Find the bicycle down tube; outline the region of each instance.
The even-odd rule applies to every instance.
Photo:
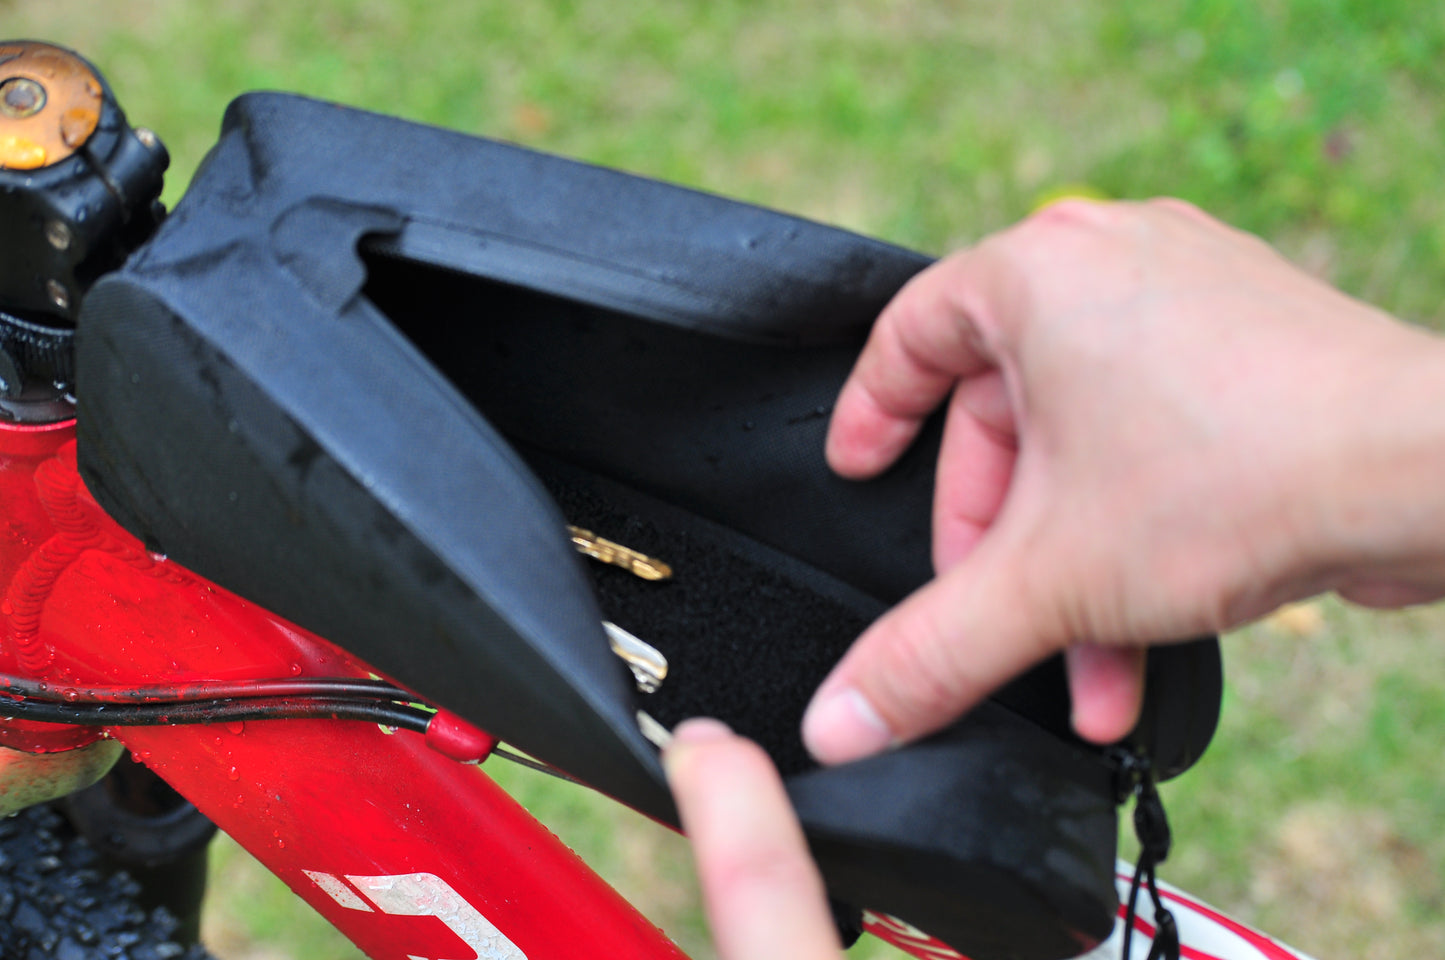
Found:
[[[371,957],[381,960],[475,956],[511,960],[591,956],[678,958],[682,952],[477,768],[434,750],[424,737],[360,722],[314,719],[185,726],[123,727],[108,731],[267,866]],[[67,684],[155,685],[207,678],[240,680],[300,676],[373,676],[368,668],[341,651],[155,556],[109,520],[91,500],[75,472],[71,424],[42,427],[0,426],[0,480],[9,535],[0,544],[0,566],[8,582],[2,607],[8,644],[63,696]],[[470,742],[487,748],[494,742],[473,730]]]

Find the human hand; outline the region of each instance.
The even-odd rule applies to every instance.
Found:
[[[840,960],[841,946],[826,902],[824,888],[778,774],[765,752],[753,742],[736,736],[720,721],[696,718],[680,724],[662,758],[685,831],[693,846],[708,916],[721,960]]]
[[[1102,743],[1123,737],[1136,721],[1142,686],[1142,645],[1223,630],[1263,614],[1279,604],[1331,588],[1362,602],[1391,606],[1437,596],[1445,586],[1442,405],[1440,342],[1307,276],[1264,244],[1177,200],[1141,204],[1060,203],[918,275],[883,312],[836,406],[828,441],[828,460],[842,476],[865,478],[885,470],[911,442],[926,415],[948,401],[933,520],[935,579],[867,630],[816,694],[803,723],[806,744],[825,763],[854,759],[942,727],[1009,678],[1057,651],[1065,650],[1076,730]]]

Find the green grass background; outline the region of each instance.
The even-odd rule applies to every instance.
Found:
[[[1310,270],[1407,319],[1445,330],[1445,5],[1403,0],[1089,0],[637,3],[456,0],[109,0],[0,0],[0,35],[44,37],[82,50],[105,70],[134,120],[160,131],[176,158],[167,198],[175,200],[214,136],[225,102],[248,88],[288,89],[504,139],[754,200],[940,254],[1025,215],[1042,197],[1083,184],[1115,197],[1182,196],[1264,236]],[[1376,616],[1325,602],[1227,638],[1229,684],[1220,739],[1201,766],[1167,791],[1179,842],[1164,875],[1324,959],[1445,956],[1445,762],[1444,615],[1438,609]],[[506,781],[551,824],[700,957],[709,955],[681,842],[577,790],[508,771]],[[219,849],[208,936],[232,959],[350,956],[234,848]]]

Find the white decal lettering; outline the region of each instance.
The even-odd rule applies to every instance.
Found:
[[[401,875],[366,876],[348,875],[344,878],[384,914],[399,916],[430,916],[438,918],[469,947],[476,953],[474,957],[447,960],[527,960],[525,954],[440,877],[426,872]],[[345,908],[372,912],[371,907],[338,876],[305,870],[306,875],[339,904]],[[428,960],[414,955],[408,955],[408,960]]]
[[[329,874],[312,871],[302,871],[340,905],[346,908],[367,912],[373,912],[371,907],[355,892],[337,877]]]
[[[961,954],[914,926],[893,916],[864,910],[864,927],[871,933],[919,957],[925,957],[929,960],[967,960]]]

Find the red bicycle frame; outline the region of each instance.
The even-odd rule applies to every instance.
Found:
[[[372,958],[555,958],[578,956],[678,958],[680,950],[474,765],[457,761],[455,753],[484,757],[496,741],[448,716],[449,736],[418,736],[356,721],[284,720],[193,726],[79,728],[7,720],[0,740],[18,747],[70,747],[105,734],[118,740],[246,848]],[[200,679],[240,680],[298,676],[370,677],[375,672],[349,654],[155,555],[108,518],[87,492],[76,470],[73,423],[42,427],[0,426],[0,489],[6,526],[0,545],[7,669],[46,681],[63,694],[66,684],[177,685]]]

